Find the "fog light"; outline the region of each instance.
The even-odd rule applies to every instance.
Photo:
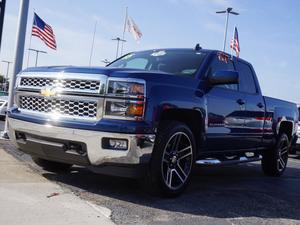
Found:
[[[128,148],[128,140],[124,139],[107,138],[103,138],[102,141],[102,148],[106,149],[119,150],[127,150]]]

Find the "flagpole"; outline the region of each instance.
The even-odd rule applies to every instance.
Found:
[[[30,50],[29,49],[31,48],[32,36],[32,28],[31,26],[31,30],[29,44],[28,52],[27,61],[27,69],[29,66],[29,62],[30,54]],[[34,22],[35,16],[33,16],[33,20],[32,25],[32,27]],[[34,15],[35,15],[35,9],[33,9]]]
[[[91,53],[90,51],[89,65],[91,68],[92,57],[94,49],[95,36],[97,27],[97,21],[96,19],[94,30],[92,42]]]
[[[126,7],[125,12],[125,18],[123,32],[122,39],[125,40],[126,25],[127,24],[128,14],[128,7]],[[122,40],[121,47],[121,57],[123,55],[124,43]]]

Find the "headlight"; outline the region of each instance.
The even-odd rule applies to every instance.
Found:
[[[108,87],[107,94],[112,95],[122,95],[135,96],[144,95],[144,89],[145,89],[143,81],[136,80],[130,81],[124,81],[110,80],[108,84]]]
[[[108,116],[117,117],[121,117],[131,119],[129,118],[134,119],[140,118],[143,116],[144,108],[144,102],[142,101],[119,100],[115,100],[109,99],[110,100],[106,100],[105,109],[105,115]]]
[[[128,78],[129,79],[115,78],[111,78],[108,82],[107,94],[107,98],[105,100],[105,108],[104,117],[108,118],[121,119],[138,120],[142,119],[144,115],[145,105],[145,82],[144,80]]]

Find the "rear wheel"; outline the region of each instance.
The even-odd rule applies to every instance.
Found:
[[[68,164],[57,162],[47,160],[36,157],[32,157],[33,161],[39,166],[48,171],[53,172],[61,172],[69,170],[72,166],[72,164]]]
[[[290,142],[288,136],[284,133],[282,133],[279,137],[276,145],[274,148],[267,151],[263,154],[262,163],[262,168],[265,174],[269,176],[281,176],[285,170],[287,165],[288,159],[288,155],[290,146]]]
[[[194,161],[195,153],[194,155],[195,147],[195,143],[193,134],[189,128],[185,124],[178,122],[170,122],[168,123],[164,123],[158,134],[153,152],[147,179],[147,185],[150,189],[162,192],[168,196],[175,196],[183,192],[189,182]]]

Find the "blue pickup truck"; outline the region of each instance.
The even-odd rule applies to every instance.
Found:
[[[103,68],[79,67],[42,67],[26,69],[18,75],[15,90],[15,106],[8,111],[8,124],[10,140],[22,151],[31,155],[37,164],[49,170],[65,170],[74,165],[84,166],[95,172],[111,175],[142,178],[149,189],[160,191],[165,195],[174,196],[180,194],[189,182],[194,165],[214,165],[235,164],[261,160],[263,173],[270,176],[280,176],[286,168],[289,150],[297,140],[296,132],[299,114],[296,104],[263,96],[254,70],[251,64],[243,60],[219,51],[202,49],[198,47],[194,49],[164,49],[136,52],[125,55]]]

